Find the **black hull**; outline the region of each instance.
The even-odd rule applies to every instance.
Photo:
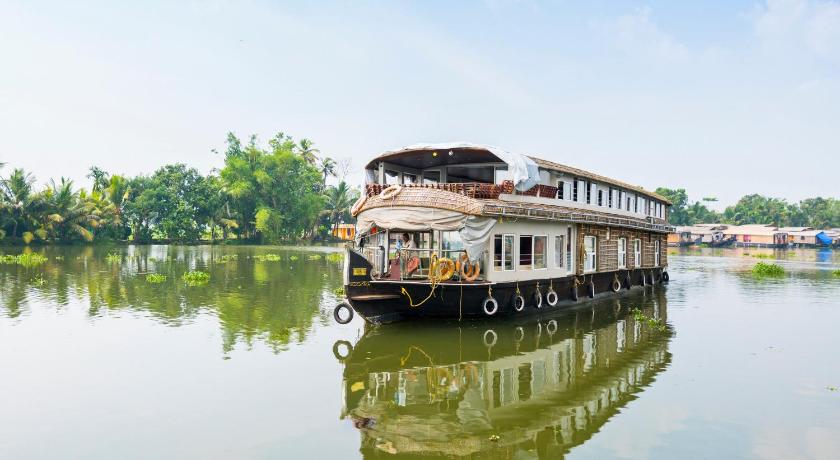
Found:
[[[663,268],[636,270],[621,270],[616,272],[598,273],[577,278],[585,281],[575,287],[575,277],[498,283],[443,283],[438,285],[431,296],[432,286],[427,282],[375,281],[352,283],[344,288],[350,304],[354,310],[370,323],[380,324],[411,320],[441,320],[482,319],[519,316],[527,316],[570,308],[592,299],[618,296],[633,290],[638,290],[653,283],[660,284],[663,280]],[[492,316],[484,312],[484,303],[490,294],[498,303],[498,309]],[[515,310],[513,301],[518,291],[525,300],[525,307],[520,311]],[[558,301],[555,306],[548,305],[547,294],[551,287],[557,294]],[[617,292],[612,289],[617,275],[621,287]],[[590,282],[594,283],[594,296],[592,295]],[[542,300],[542,305],[538,307],[539,302],[538,291]]]

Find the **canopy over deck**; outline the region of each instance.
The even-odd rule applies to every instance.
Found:
[[[450,165],[476,163],[495,163],[502,162],[508,165],[510,176],[514,183],[515,188],[520,191],[527,191],[539,182],[539,169],[537,163],[532,159],[524,155],[511,153],[496,147],[464,142],[452,143],[421,143],[385,152],[367,164],[366,169],[375,169],[378,162],[386,162],[406,167],[418,169],[424,169]]]

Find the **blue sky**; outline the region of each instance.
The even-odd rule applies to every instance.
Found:
[[[126,174],[149,172],[167,162],[185,162],[206,172],[222,163],[210,149],[222,149],[226,131],[267,140],[276,130],[313,139],[323,152],[337,158],[352,158],[357,171],[371,155],[414,142],[468,141],[489,144],[591,170],[651,188],[661,185],[687,188],[691,197],[716,196],[726,205],[753,191],[794,200],[810,196],[838,196],[840,93],[840,2],[829,0],[697,2],[541,2],[497,0],[454,2],[22,2],[0,1],[0,161],[33,171],[42,184],[50,177],[67,176],[87,186],[85,175],[90,164]]]

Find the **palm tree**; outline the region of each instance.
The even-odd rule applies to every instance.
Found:
[[[109,182],[108,173],[102,169],[96,166],[92,166],[89,170],[89,174],[85,177],[91,178],[93,180],[92,191],[99,191],[107,187]]]
[[[10,211],[10,218],[13,222],[12,237],[17,237],[18,228],[22,224],[26,225],[27,221],[31,218],[33,207],[37,204],[32,193],[32,189],[35,179],[30,173],[26,173],[22,168],[16,168],[9,177],[0,181],[0,188],[2,188],[2,193],[6,208]]]
[[[358,199],[358,192],[352,189],[342,180],[337,186],[329,188],[325,194],[326,200],[324,213],[327,214],[332,225],[331,233],[334,233],[339,223],[345,220],[349,220],[350,214],[350,208],[354,202]]]
[[[323,175],[323,181],[322,185],[323,189],[326,189],[326,183],[328,176],[335,175],[336,171],[336,162],[332,158],[326,157],[321,160],[320,169]]]
[[[304,138],[299,141],[298,150],[298,154],[309,164],[314,166],[318,159],[319,149],[313,147],[313,143],[311,140]]]
[[[100,217],[90,203],[86,202],[78,191],[73,191],[73,181],[62,177],[58,185],[53,179],[50,186],[44,193],[44,199],[47,209],[42,220],[42,228],[47,234],[52,233],[62,239],[69,239],[72,233],[77,234],[87,241],[93,240],[93,233],[86,227],[97,227],[100,221]]]

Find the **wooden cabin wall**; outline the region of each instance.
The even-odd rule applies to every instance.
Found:
[[[655,241],[660,241],[660,267],[667,266],[667,235],[653,232],[586,224],[579,224],[576,243],[577,251],[581,256],[576,258],[576,273],[583,274],[584,261],[583,252],[584,236],[593,236],[597,237],[597,272],[606,272],[619,270],[617,252],[619,238],[627,238],[627,269],[644,268],[654,268]],[[640,239],[642,246],[642,262],[640,267],[634,267],[633,248],[633,239]]]

